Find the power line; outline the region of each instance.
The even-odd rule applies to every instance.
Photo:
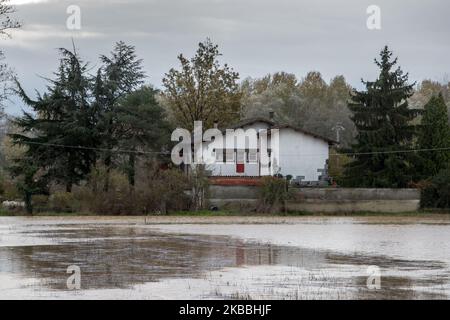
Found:
[[[370,155],[385,154],[406,153],[420,152],[441,151],[450,151],[450,147],[446,147],[444,148],[438,148],[418,149],[399,150],[395,150],[372,152],[358,152],[340,153],[330,154],[330,156],[338,156],[345,155],[349,156],[354,155]]]
[[[120,149],[114,149],[100,148],[94,147],[76,146],[59,144],[49,143],[44,143],[29,141],[22,141],[18,144],[28,144],[45,146],[62,148],[77,149],[84,150],[99,151],[117,153],[124,153],[145,154],[172,154],[168,152],[163,152],[141,151],[134,150]]]
[[[26,144],[38,145],[52,147],[86,150],[107,152],[118,153],[128,153],[146,155],[144,154],[153,155],[170,155],[172,152],[162,151],[141,151],[125,149],[112,149],[92,147],[78,146],[67,145],[51,143],[45,143],[30,141],[22,141],[19,143]],[[394,154],[410,153],[419,152],[442,151],[450,151],[450,147],[446,147],[442,148],[413,149],[403,150],[388,150],[384,151],[364,152],[352,152],[334,153],[330,153],[329,156],[346,156],[369,155]],[[309,157],[322,156],[322,154],[282,154],[282,156],[299,157]]]

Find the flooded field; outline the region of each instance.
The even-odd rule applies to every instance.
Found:
[[[290,218],[240,218],[234,217],[206,218],[0,218],[0,299],[275,299],[448,299],[450,295],[450,220],[448,216],[437,216],[432,218],[399,217],[393,218],[324,218],[320,217]],[[71,274],[66,272],[70,266],[80,267],[80,290],[68,290],[67,281]]]

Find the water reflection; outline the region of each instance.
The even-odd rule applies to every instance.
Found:
[[[225,268],[258,265],[278,265],[310,267],[324,262],[325,257],[322,253],[306,251],[294,248],[284,248],[268,245],[246,244],[242,241],[226,237],[208,236],[169,235],[131,228],[100,227],[83,229],[78,226],[74,230],[65,225],[62,230],[40,231],[37,235],[61,243],[57,245],[48,245],[4,247],[0,248],[0,273],[30,274],[43,280],[46,285],[54,289],[64,289],[67,277],[66,271],[68,266],[75,265],[81,267],[83,279],[83,289],[102,288],[122,288],[141,283],[157,281],[163,278],[193,278],[201,276],[205,271],[212,271]]]
[[[275,288],[282,286],[296,288],[300,283],[305,286],[328,286],[343,290],[357,290],[356,296],[360,298],[393,298],[404,299],[419,297],[414,287],[441,287],[445,290],[421,293],[420,297],[432,298],[444,298],[449,279],[449,274],[445,264],[438,261],[412,261],[375,256],[345,255],[327,251],[254,243],[226,236],[197,235],[159,233],[150,229],[127,226],[93,225],[61,225],[49,227],[43,225],[23,226],[15,229],[1,228],[0,235],[7,236],[12,234],[17,238],[28,239],[25,246],[16,245],[0,247],[0,274],[21,275],[40,280],[33,289],[66,290],[67,266],[78,265],[82,272],[82,289],[129,289],[136,285],[161,281],[165,279],[204,279],[206,273],[231,268],[240,268],[252,266],[279,266],[297,268],[317,273],[321,276],[309,276],[301,281],[297,278],[280,281],[280,274],[267,278],[273,283],[263,284]],[[343,266],[376,265],[387,270],[395,270],[399,274],[391,274],[383,277],[383,290],[376,292],[369,292],[366,288],[366,279],[364,275],[345,274]],[[414,277],[403,276],[412,270]],[[285,298],[297,298],[291,296]]]

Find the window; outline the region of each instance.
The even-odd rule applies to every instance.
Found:
[[[237,153],[237,163],[240,164],[244,164],[245,162],[245,150],[238,150]]]
[[[235,153],[233,149],[227,149],[226,152],[226,162],[234,162],[235,160]]]
[[[224,160],[224,156],[223,151],[225,150],[220,149],[216,149],[215,152],[215,159],[216,163],[222,163]]]
[[[249,149],[248,156],[248,162],[251,163],[256,163],[257,161],[257,150],[253,149],[251,149],[250,151]]]

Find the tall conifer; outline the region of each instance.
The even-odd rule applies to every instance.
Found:
[[[387,46],[380,52],[380,60],[374,59],[380,70],[378,78],[373,82],[363,81],[366,88],[364,91],[354,91],[348,106],[353,114],[352,119],[357,129],[357,142],[353,145],[354,161],[348,165],[346,169],[344,183],[349,186],[356,187],[406,187],[414,175],[414,153],[407,151],[411,149],[416,128],[412,123],[420,111],[408,108],[408,98],[412,97],[414,84],[408,84],[408,74],[403,72],[400,67],[393,69],[397,64],[397,59],[392,58],[393,53]]]

